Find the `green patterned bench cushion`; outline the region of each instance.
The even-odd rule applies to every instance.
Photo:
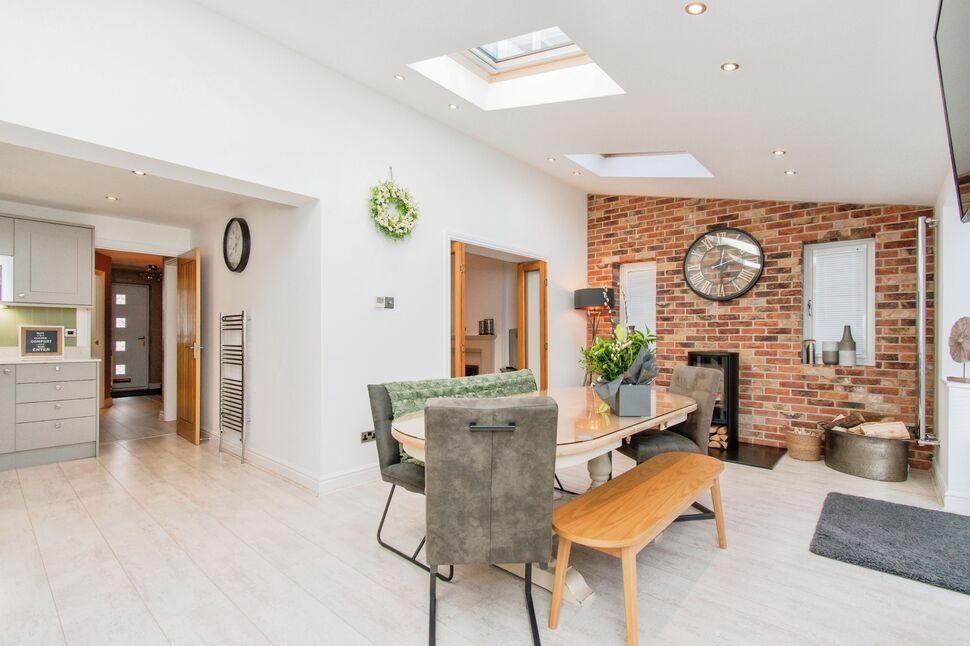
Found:
[[[423,409],[428,399],[439,397],[466,398],[494,398],[528,393],[537,391],[535,378],[531,370],[524,369],[514,372],[464,377],[388,383],[384,384],[391,401],[394,418]],[[407,454],[401,446],[401,462],[422,463]]]

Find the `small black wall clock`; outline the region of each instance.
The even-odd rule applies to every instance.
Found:
[[[227,268],[234,272],[242,272],[248,263],[251,247],[250,230],[245,220],[241,218],[232,218],[227,224],[224,234],[223,248],[224,260]]]
[[[735,228],[719,228],[707,232],[696,239],[691,245],[684,258],[683,271],[686,282],[693,291],[704,298],[717,301],[728,301],[739,297],[751,289],[758,281],[762,273],[764,262],[764,252],[755,238],[743,230]]]

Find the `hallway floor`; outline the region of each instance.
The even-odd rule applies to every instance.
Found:
[[[102,444],[124,440],[134,440],[176,433],[176,421],[166,422],[161,420],[162,404],[162,397],[158,395],[113,398],[111,407],[100,411],[100,440]]]

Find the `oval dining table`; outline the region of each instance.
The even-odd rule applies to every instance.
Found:
[[[651,415],[637,417],[620,417],[608,412],[602,412],[603,402],[590,387],[564,387],[520,395],[515,397],[549,396],[554,399],[558,406],[556,460],[556,470],[586,462],[591,481],[590,489],[600,486],[609,480],[612,470],[611,452],[621,446],[624,440],[639,432],[653,430],[662,430],[684,421],[698,407],[694,399],[654,388],[651,394]],[[423,461],[425,453],[424,412],[418,411],[400,417],[392,421],[392,435],[412,457]],[[571,567],[567,572],[563,600],[580,607],[593,598],[593,592],[579,572]],[[551,591],[555,572],[555,563],[552,559],[545,569],[534,568],[533,583]],[[508,564],[498,566],[519,576],[524,576],[524,564]]]
[[[555,400],[558,406],[556,461],[556,470],[587,462],[592,488],[602,485],[609,479],[611,471],[610,452],[619,447],[625,439],[639,432],[650,430],[662,430],[686,420],[688,414],[697,408],[696,402],[688,397],[656,389],[651,391],[651,415],[639,417],[620,417],[608,412],[602,414],[603,402],[590,387],[562,387],[515,396],[520,397],[548,396]],[[392,421],[392,436],[403,445],[408,454],[419,460],[424,460],[424,412],[418,411],[400,417]]]

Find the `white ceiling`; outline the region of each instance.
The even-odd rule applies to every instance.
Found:
[[[683,11],[687,0],[612,0],[606,3],[557,0],[409,0],[197,0],[220,13],[587,192],[856,202],[933,203],[947,169],[947,151],[933,47],[936,2],[929,0],[709,0],[706,14],[694,18]],[[625,95],[533,107],[484,112],[407,68],[406,64],[550,26],[560,26],[626,91]],[[577,168],[565,154],[687,151],[716,176],[711,179],[615,179],[572,175]],[[741,70],[727,74],[718,68],[724,61],[740,62]],[[779,147],[790,153],[778,159],[769,153]],[[788,167],[798,170],[795,177],[782,174]],[[393,79],[395,72],[407,75],[406,82]]]
[[[253,201],[250,197],[150,175],[136,177],[130,169],[114,167],[4,143],[0,143],[0,199],[43,206],[185,227],[210,218],[223,218],[235,212],[242,204]],[[106,200],[106,194],[118,197],[117,201]]]

